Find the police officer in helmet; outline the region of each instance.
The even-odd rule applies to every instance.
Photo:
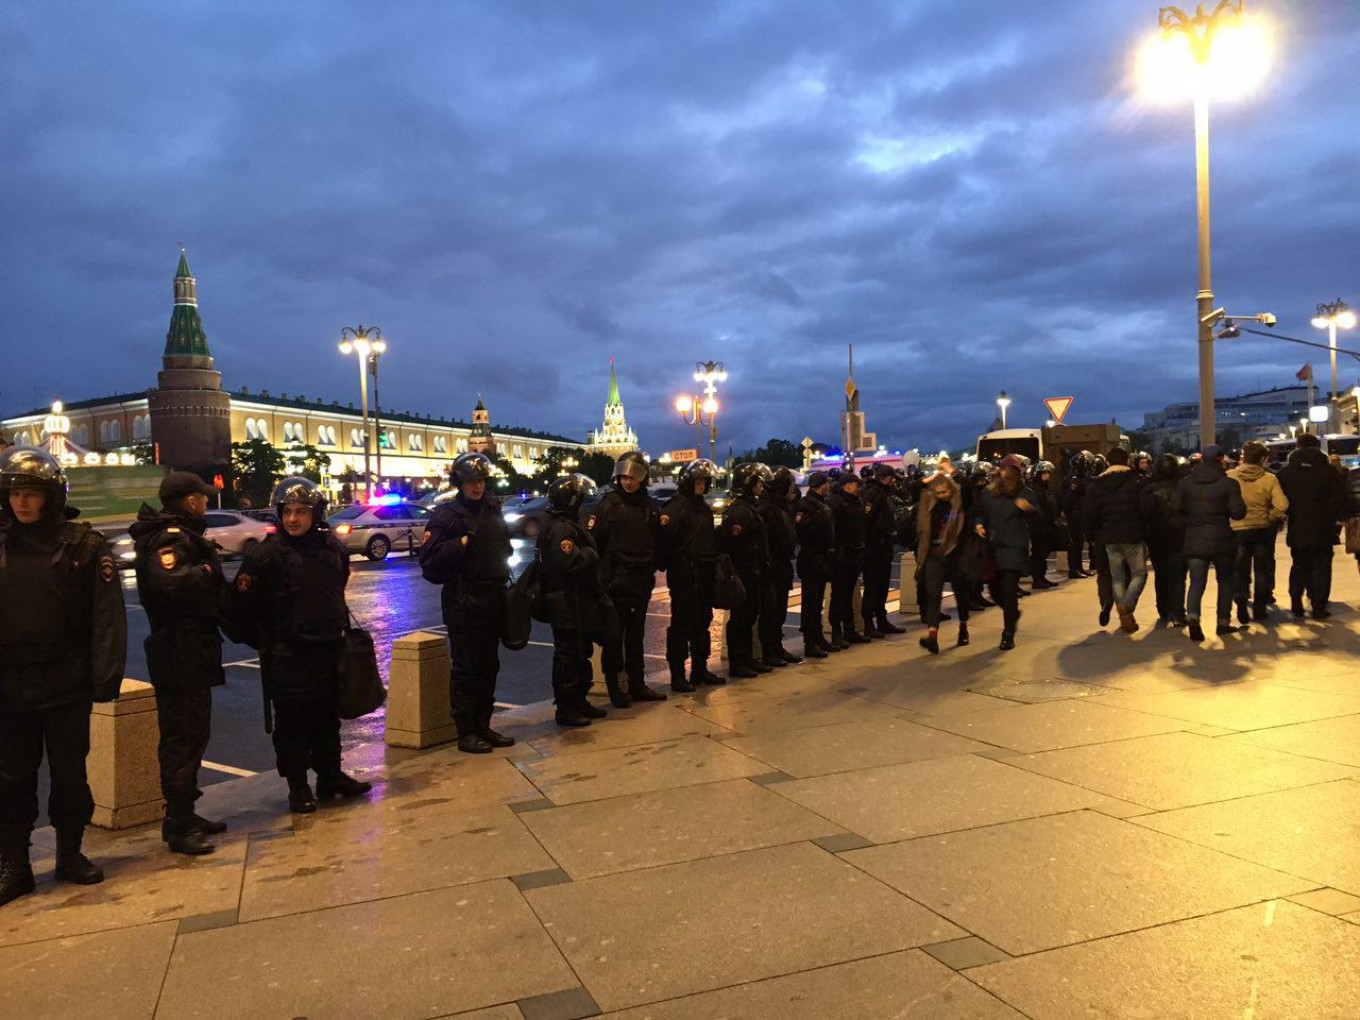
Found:
[[[746,463],[735,466],[732,474],[731,489],[732,499],[725,509],[718,533],[718,550],[730,555],[735,570],[742,583],[743,597],[740,603],[732,607],[726,628],[726,639],[730,667],[728,671],[729,678],[748,678],[773,671],[774,664],[756,661],[753,646],[753,634],[769,582],[769,550],[765,523],[757,507],[766,483],[773,479],[770,469],[762,463]],[[786,666],[781,657],[779,665]]]
[[[56,831],[56,879],[81,884],[101,883],[104,873],[81,852],[84,829],[92,817],[94,806],[86,771],[92,703],[117,699],[125,667],[126,617],[121,586],[109,544],[86,524],[73,521],[79,512],[67,506],[67,480],[58,462],[41,449],[11,446],[0,455],[0,905],[34,890],[34,878],[29,859],[30,836],[38,816],[38,771],[46,754],[50,781],[48,815]]]
[[[666,570],[667,585],[671,598],[666,654],[670,669],[672,691],[689,694],[700,684],[723,684],[725,680],[708,671],[707,663],[711,650],[710,627],[712,620],[717,545],[713,514],[704,498],[717,474],[716,464],[707,459],[698,459],[686,465],[680,476],[677,495],[662,507],[659,522],[659,559]],[[685,673],[688,661],[690,670],[688,680]]]
[[[460,455],[451,466],[451,481],[457,488],[456,496],[440,503],[430,519],[418,557],[425,580],[442,585],[441,606],[451,652],[450,699],[459,750],[465,753],[490,753],[494,748],[514,745],[515,740],[491,729],[499,664],[500,637],[504,621],[504,590],[510,578],[511,542],[498,499],[486,491],[493,468],[485,454],[473,452]]]
[[[149,678],[155,688],[160,736],[158,750],[162,793],[167,805],[161,836],[173,852],[199,856],[214,851],[210,836],[225,831],[226,825],[197,816],[193,807],[201,793],[197,785],[198,772],[209,741],[213,688],[226,682],[221,662],[222,641],[219,627],[225,618],[227,587],[215,544],[205,537],[205,515],[213,489],[192,472],[172,471],[162,480],[159,491],[161,511],[144,504],[129,532],[135,543],[137,589],[151,629],[145,645]]]
[[[602,651],[602,666],[612,705],[627,708],[632,702],[665,700],[667,696],[647,686],[644,681],[644,640],[647,611],[655,581],[655,548],[660,512],[646,488],[649,475],[649,461],[638,451],[628,451],[618,458],[614,471],[613,486],[594,509],[587,513],[585,523],[598,550],[600,582],[611,600],[620,621],[613,640],[608,641]]]
[[[847,648],[853,644],[869,643],[870,638],[856,629],[853,606],[854,591],[858,584],[864,560],[866,513],[860,496],[861,478],[853,472],[845,472],[835,482],[828,502],[833,514],[836,542],[831,581],[830,612],[831,633],[830,644],[834,647]]]
[[[865,510],[865,548],[862,614],[866,637],[883,638],[890,634],[904,633],[904,629],[890,622],[887,615],[887,605],[896,532],[895,508],[890,490],[896,483],[896,473],[890,464],[880,464],[865,466],[870,475],[864,484],[861,496]]]
[[[590,655],[592,642],[606,647],[617,639],[617,618],[600,582],[598,553],[589,531],[578,523],[584,501],[596,491],[592,479],[579,473],[558,478],[550,484],[548,516],[538,537],[536,551],[542,567],[542,583],[553,640],[552,686],[556,705],[555,720],[559,726],[584,727],[608,713],[588,703],[587,694],[592,682]]]
[[[793,585],[794,567],[793,563],[798,544],[793,503],[799,496],[794,473],[787,466],[774,469],[757,506],[765,526],[769,555],[769,577],[760,611],[758,630],[760,638],[763,665],[775,667],[801,662],[802,657],[788,650],[783,643],[789,595]]]
[[[261,670],[267,704],[273,709],[273,742],[278,772],[289,783],[288,805],[295,814],[315,812],[318,799],[360,797],[372,787],[342,772],[340,722],[336,709],[340,660],[350,617],[344,594],[350,572],[349,554],[325,524],[326,498],[315,482],[303,477],[288,477],[277,485],[270,499],[278,514],[280,528],[247,554],[234,583],[232,599],[232,632],[261,652]],[[309,782],[309,768],[317,777],[315,797]]]

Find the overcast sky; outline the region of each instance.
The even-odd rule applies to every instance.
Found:
[[[0,263],[5,331],[0,413],[153,385],[168,321],[177,241],[187,245],[213,354],[228,386],[356,400],[356,367],[335,351],[341,325],[379,323],[392,346],[382,363],[385,406],[467,418],[480,390],[497,421],[581,436],[601,420],[610,356],[616,357],[628,419],[654,454],[693,438],[670,407],[700,358],[727,363],[721,443],[747,447],[774,436],[835,441],[850,341],[869,427],[891,446],[963,446],[992,421],[998,389],[1012,395],[1011,424],[1039,425],[1044,395],[1074,395],[1070,420],[1140,424],[1143,411],[1195,397],[1193,125],[1189,109],[1140,103],[1132,78],[1135,47],[1155,26],[1158,3],[1049,0],[614,2],[116,2],[6,4],[0,15]],[[1276,312],[1282,332],[1310,338],[1314,303],[1343,296],[1359,305],[1356,73],[1360,20],[1353,0],[1253,2],[1280,25],[1276,66],[1260,95],[1213,111],[1215,289],[1231,310]],[[1220,344],[1219,393],[1287,385],[1305,359],[1326,379],[1326,355],[1274,341]],[[1342,383],[1354,382],[1360,362],[1345,358]]]

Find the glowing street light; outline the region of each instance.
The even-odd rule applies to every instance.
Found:
[[[1006,429],[1007,413],[1007,409],[1012,402],[1004,389],[999,395],[996,402],[1000,410],[1002,425],[1002,430]]]
[[[1338,298],[1334,303],[1319,303],[1316,307],[1316,313],[1310,323],[1316,328],[1327,330],[1329,335],[1331,378],[1331,396],[1333,405],[1338,393],[1337,346],[1337,329],[1350,330],[1357,325],[1357,314],[1342,300]]]
[[[693,377],[695,382],[703,384],[703,393],[698,395],[682,395],[676,398],[674,405],[677,411],[685,422],[696,427],[696,457],[701,451],[702,436],[701,428],[706,425],[710,428],[710,460],[714,457],[717,436],[716,417],[720,409],[720,403],[716,395],[716,383],[727,381],[728,375],[722,362],[698,362]]]
[[[1262,82],[1270,64],[1272,48],[1268,25],[1246,14],[1244,0],[1221,0],[1208,15],[1200,4],[1192,16],[1175,7],[1160,8],[1158,19],[1159,33],[1147,42],[1138,57],[1140,90],[1150,98],[1164,100],[1191,98],[1195,110],[1199,282],[1197,323],[1200,388],[1200,439],[1202,448],[1215,443],[1215,429],[1213,328],[1214,324],[1211,267],[1209,179],[1209,102],[1211,98],[1234,98],[1252,91]]]
[[[339,349],[342,354],[358,353],[361,389],[362,436],[364,465],[365,501],[371,500],[373,493],[373,478],[370,466],[368,398],[367,380],[371,358],[376,358],[388,349],[379,327],[366,327],[361,325],[356,327],[343,327]]]

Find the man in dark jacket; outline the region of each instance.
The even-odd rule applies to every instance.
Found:
[[[1083,569],[1083,551],[1087,541],[1084,504],[1091,471],[1092,455],[1083,449],[1073,456],[1068,463],[1059,499],[1060,509],[1066,519],[1069,535],[1068,564],[1069,578],[1076,579],[1090,576],[1090,572]]]
[[[590,725],[591,719],[604,718],[606,711],[589,704],[587,695],[591,682],[590,650],[592,641],[607,646],[616,639],[617,619],[600,583],[598,554],[589,531],[577,523],[583,501],[594,492],[594,484],[586,475],[574,474],[555,479],[549,487],[549,514],[537,539],[537,554],[542,565],[542,585],[553,636],[552,686],[556,705],[555,719],[559,726],[577,727]]]
[[[1200,621],[1203,596],[1207,586],[1209,566],[1213,565],[1217,589],[1217,634],[1226,635],[1238,630],[1231,622],[1235,574],[1236,548],[1229,521],[1245,518],[1246,508],[1238,483],[1226,475],[1222,466],[1224,457],[1220,448],[1212,445],[1204,449],[1201,462],[1180,482],[1172,511],[1184,520],[1185,534],[1184,550],[1190,578],[1187,606],[1190,639],[1197,641],[1205,640]]]
[[[880,463],[875,466],[870,477],[865,481],[861,497],[865,507],[865,549],[862,612],[866,637],[883,638],[890,634],[904,633],[904,629],[888,622],[886,605],[889,591],[896,530],[895,509],[888,486],[893,483],[895,472],[889,464]]]
[[[727,681],[708,670],[707,663],[711,650],[710,627],[712,623],[715,568],[717,549],[713,513],[704,498],[718,471],[711,460],[699,459],[687,464],[680,477],[677,495],[661,508],[658,538],[659,559],[665,565],[667,585],[670,596],[670,624],[667,630],[666,654],[670,669],[672,692],[689,694],[700,684],[722,684]],[[685,677],[687,659],[690,665],[689,680]]]
[[[817,471],[808,476],[806,493],[795,505],[794,514],[798,540],[797,572],[801,585],[800,629],[803,636],[805,658],[825,658],[828,652],[841,650],[841,646],[832,644],[826,639],[822,623],[825,596],[833,568],[835,549],[835,534],[833,513],[826,501],[830,491],[830,480],[824,472]]]
[[[1034,466],[1029,487],[1035,500],[1036,514],[1031,520],[1031,566],[1032,590],[1043,590],[1057,587],[1056,583],[1047,579],[1047,559],[1053,548],[1060,510],[1055,489],[1054,464],[1042,460]]]
[[[290,812],[314,813],[318,799],[361,797],[372,787],[342,772],[341,721],[336,709],[340,661],[350,614],[344,597],[350,571],[348,553],[325,524],[326,499],[314,482],[302,477],[289,477],[278,483],[271,500],[277,511],[281,528],[247,554],[232,588],[231,631],[260,652],[264,693],[273,712],[273,742],[278,772],[288,782]],[[309,783],[308,769],[317,776],[315,796]]]
[[[871,640],[855,628],[853,599],[863,563],[865,538],[865,508],[859,496],[861,479],[848,471],[837,482],[828,503],[832,510],[837,541],[831,582],[830,619],[832,645],[842,643],[846,645],[867,643]]]
[[[167,805],[161,835],[172,852],[196,856],[214,851],[210,836],[226,831],[223,823],[202,818],[193,810],[200,795],[196,779],[209,742],[213,687],[226,682],[221,662],[222,639],[219,628],[225,618],[227,587],[215,544],[205,537],[207,501],[215,491],[192,472],[172,471],[163,478],[159,491],[162,511],[144,504],[129,531],[136,551],[136,575],[140,602],[147,615],[150,632],[144,643],[150,680],[156,690],[161,788]]]
[[[1314,619],[1323,620],[1331,615],[1327,607],[1330,596],[1333,548],[1337,540],[1337,524],[1346,500],[1346,481],[1329,463],[1315,435],[1299,435],[1297,448],[1289,457],[1286,466],[1279,472],[1278,481],[1289,502],[1287,539],[1292,559],[1289,581],[1292,614],[1299,619],[1304,616],[1304,593],[1308,595]]]
[[[498,500],[486,491],[492,464],[483,453],[460,454],[451,468],[451,479],[457,487],[457,495],[438,504],[427,527],[418,557],[425,580],[442,585],[441,606],[451,652],[450,699],[459,750],[465,753],[490,753],[494,748],[513,745],[515,740],[491,729],[499,664],[500,637],[504,619],[504,590],[508,581],[512,546]]]
[[[660,512],[646,489],[650,466],[643,454],[632,451],[623,454],[615,465],[614,486],[586,516],[585,525],[595,543],[599,556],[600,583],[614,605],[619,624],[602,651],[602,666],[612,705],[623,708],[635,701],[663,701],[667,697],[644,683],[644,642],[647,613],[655,581],[655,544]],[[626,689],[619,679],[626,674]]]
[[[758,503],[772,474],[767,466],[757,463],[744,463],[734,467],[731,484],[732,499],[725,509],[717,537],[718,551],[729,555],[743,590],[743,599],[731,608],[725,634],[729,661],[728,677],[737,679],[748,678],[770,672],[775,666],[756,661],[753,650],[753,630],[756,625],[769,581],[769,546],[764,521],[758,509]],[[780,666],[788,665],[781,660]]]
[[[1104,548],[1110,569],[1111,596],[1120,618],[1121,629],[1130,634],[1139,628],[1134,613],[1147,578],[1145,508],[1142,492],[1144,476],[1128,467],[1129,454],[1126,450],[1117,447],[1109,452],[1107,470],[1090,482],[1085,499],[1086,524],[1093,539]],[[1102,626],[1107,622],[1106,607],[1102,605]]]
[[[119,696],[125,663],[126,613],[117,572],[109,544],[86,524],[73,521],[78,511],[66,505],[67,483],[60,465],[45,451],[17,445],[0,453],[0,905],[33,891],[35,882],[28,857],[31,835],[38,816],[38,774],[45,753],[51,782],[47,813],[56,831],[56,879],[81,884],[101,883],[104,873],[81,852],[84,830],[92,817],[94,805],[86,774],[92,702],[111,702]]]
[[[1143,489],[1145,516],[1147,522],[1149,550],[1153,565],[1156,602],[1160,625],[1185,626],[1186,562],[1184,552],[1184,519],[1175,516],[1174,505],[1181,478],[1179,461],[1175,455],[1165,454],[1158,458]]]
[[[774,470],[757,507],[764,523],[769,551],[769,578],[758,624],[763,664],[774,667],[801,662],[802,658],[786,648],[783,643],[789,596],[793,585],[794,557],[797,546],[796,526],[792,506],[798,494],[794,473],[786,466]]]

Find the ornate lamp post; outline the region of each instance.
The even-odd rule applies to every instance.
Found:
[[[363,426],[361,430],[364,462],[364,487],[366,501],[372,497],[373,477],[370,466],[368,400],[367,378],[369,373],[370,359],[386,351],[386,346],[379,327],[366,327],[361,325],[356,327],[343,327],[339,349],[342,354],[358,353],[359,359],[359,370],[361,389],[361,406]]]
[[[701,436],[700,428],[706,424],[710,430],[709,448],[711,460],[715,455],[717,430],[716,419],[720,406],[717,396],[716,384],[727,380],[727,373],[722,362],[697,362],[693,378],[695,382],[703,384],[702,395],[683,395],[676,400],[675,406],[683,421],[696,426],[696,455],[700,454]]]
[[[1317,304],[1315,317],[1310,321],[1315,328],[1327,330],[1329,335],[1331,382],[1328,425],[1331,432],[1337,431],[1335,424],[1336,401],[1338,397],[1337,338],[1337,328],[1350,330],[1357,325],[1357,316],[1344,300],[1338,299],[1334,302]]]
[[[1262,24],[1246,18],[1244,0],[1221,0],[1208,15],[1200,4],[1192,16],[1175,7],[1162,7],[1158,17],[1159,34],[1143,50],[1140,72],[1144,91],[1161,96],[1190,94],[1193,100],[1196,144],[1198,255],[1197,331],[1199,359],[1201,448],[1215,441],[1213,326],[1215,322],[1211,276],[1209,142],[1209,100],[1214,93],[1247,91],[1260,82],[1269,63],[1269,42]]]

